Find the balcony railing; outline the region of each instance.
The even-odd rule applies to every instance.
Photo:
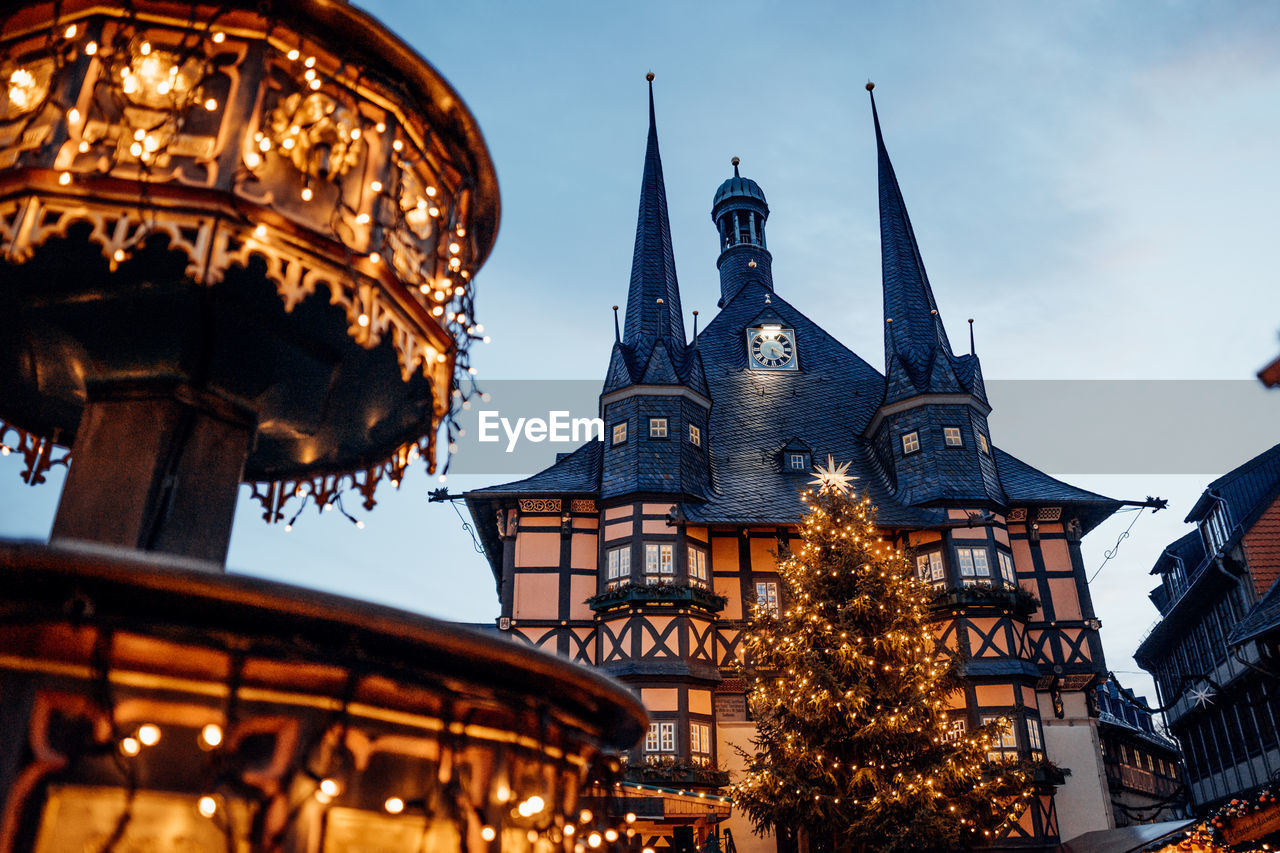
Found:
[[[641,605],[649,606],[672,607],[686,606],[717,614],[726,606],[728,598],[703,587],[689,584],[659,583],[639,583],[629,582],[607,590],[588,599],[586,603],[597,613]]]
[[[997,608],[1011,610],[1023,616],[1028,616],[1040,608],[1040,601],[1036,596],[1019,586],[1003,585],[996,586],[986,585],[965,585],[967,586],[943,588],[936,591],[931,604],[936,608]]]

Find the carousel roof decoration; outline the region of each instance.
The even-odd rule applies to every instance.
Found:
[[[0,260],[8,278],[25,271],[0,299],[10,331],[1,345],[27,355],[5,371],[6,399],[0,408],[0,453],[22,452],[26,482],[38,484],[53,465],[66,464],[84,400],[94,383],[136,373],[141,352],[173,331],[174,314],[195,310],[205,319],[177,327],[187,336],[201,335],[220,309],[253,310],[255,317],[237,327],[212,320],[220,339],[193,356],[190,341],[166,340],[163,369],[255,410],[259,435],[243,472],[268,521],[282,521],[295,503],[324,509],[353,487],[370,509],[380,480],[398,486],[408,466],[421,459],[433,474],[437,460],[435,437],[442,424],[453,445],[452,414],[475,389],[469,348],[486,337],[476,318],[473,276],[492,248],[499,217],[496,176],[474,119],[449,85],[428,63],[362,12],[344,3],[228,3],[195,17],[184,7],[147,3],[106,6],[85,1],[29,5],[9,15],[0,29]],[[251,381],[235,387],[217,372],[239,345],[241,361],[252,363],[264,348],[278,350]],[[58,264],[83,265],[81,285],[51,294],[38,292]],[[324,334],[299,337],[299,314],[321,315],[330,306]],[[264,279],[276,293],[278,310],[267,313],[247,279]],[[311,384],[309,399],[280,392],[282,372]],[[214,359],[213,375],[197,377],[201,357]],[[167,282],[150,280],[161,255]],[[70,354],[73,367],[55,371],[50,365]],[[389,393],[400,405],[381,405],[375,398]]]

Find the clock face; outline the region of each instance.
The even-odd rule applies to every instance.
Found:
[[[747,330],[750,367],[754,369],[779,370],[797,370],[794,330],[777,327],[761,327]]]

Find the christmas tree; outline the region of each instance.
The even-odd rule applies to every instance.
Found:
[[[997,836],[1023,811],[1031,792],[1025,767],[986,761],[995,726],[965,731],[949,731],[947,710],[961,685],[957,661],[947,649],[935,646],[929,622],[931,589],[915,577],[905,553],[877,535],[874,509],[867,497],[851,497],[847,463],[838,467],[829,458],[827,469],[818,468],[817,491],[807,493],[801,548],[778,563],[786,610],[773,614],[755,608],[745,644],[749,702],[759,726],[744,777],[734,785],[734,800],[760,830],[798,837],[810,848],[877,851],[950,849],[978,845]]]

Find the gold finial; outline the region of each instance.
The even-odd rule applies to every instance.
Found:
[[[731,165],[737,167],[740,163],[740,158],[734,155],[731,159]]]
[[[875,85],[872,81],[868,81],[865,86],[866,90],[870,92],[874,90]]]
[[[651,71],[646,74],[646,80],[651,83],[655,78],[655,74]]]
[[[753,258],[751,261],[750,259],[748,266],[751,268],[755,268],[757,267],[757,263]]]

